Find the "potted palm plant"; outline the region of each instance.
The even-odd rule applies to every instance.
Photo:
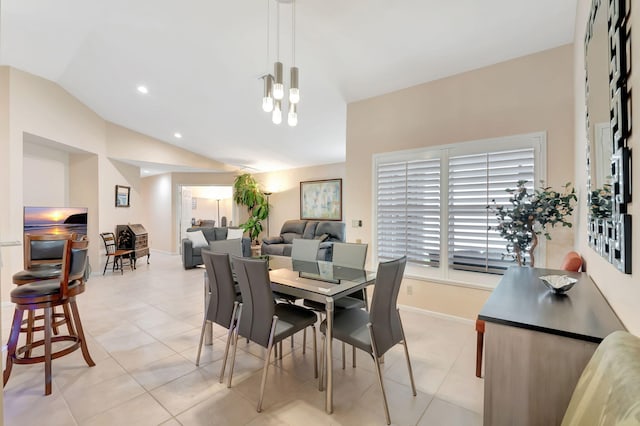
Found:
[[[570,183],[564,185],[562,191],[556,191],[549,187],[541,187],[532,191],[526,187],[527,180],[519,180],[515,189],[506,189],[505,191],[510,194],[509,204],[499,205],[492,199],[493,204],[486,207],[496,215],[498,225],[490,228],[498,231],[501,237],[507,240],[507,255],[512,255],[520,266],[526,263],[526,254],[528,253],[531,267],[535,264],[534,250],[538,244],[538,235],[543,234],[547,240],[551,240],[550,229],[559,224],[565,227],[572,227],[572,223],[568,219],[571,215],[577,198],[575,190]]]
[[[251,240],[257,243],[257,239],[263,229],[262,222],[269,216],[269,206],[265,195],[255,178],[249,172],[236,177],[233,186],[233,197],[235,202],[239,205],[247,207],[249,217],[247,221],[239,225],[244,231],[249,233]]]

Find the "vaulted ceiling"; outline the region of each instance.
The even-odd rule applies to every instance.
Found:
[[[284,122],[277,127],[261,108],[262,75],[271,71],[276,57],[276,0],[102,0],[1,0],[0,62],[54,81],[107,120],[217,160],[257,172],[345,161],[346,104],[572,42],[577,0],[296,0],[296,64],[300,70],[299,126],[291,128]],[[285,77],[292,62],[291,36],[292,0],[280,0],[280,58],[285,66]],[[267,20],[270,15],[269,56],[267,60]],[[150,93],[143,95],[135,89],[144,84]]]

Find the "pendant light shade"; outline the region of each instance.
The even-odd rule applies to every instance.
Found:
[[[288,125],[292,127],[294,127],[297,125],[298,121],[297,111],[297,107],[295,103],[290,103],[289,105],[288,120]]]
[[[273,123],[278,124],[282,123],[282,113],[283,103],[288,101],[288,106],[287,121],[290,126],[296,126],[298,122],[297,111],[297,105],[300,101],[299,80],[299,71],[295,61],[295,18],[296,14],[295,5],[295,0],[275,0],[276,4],[276,29],[275,33],[276,37],[276,56],[273,65],[273,74],[267,74],[263,76],[263,83],[264,91],[262,99],[262,109],[266,112],[271,112]],[[291,53],[291,61],[289,85],[287,98],[285,100],[285,89],[283,71],[283,63],[280,59],[280,5],[290,3],[292,8]],[[270,33],[270,2],[273,0],[267,0],[267,32],[266,36],[267,54],[267,68],[269,65]]]
[[[289,98],[289,102],[293,104],[297,104],[299,102],[300,98],[298,80],[299,82],[299,71],[297,67],[290,67],[290,81]]]
[[[274,65],[274,79],[275,81],[273,85],[273,96],[275,100],[282,100],[284,97],[283,71],[283,64],[280,62],[276,62]]]
[[[262,107],[265,112],[272,112],[274,105],[274,101],[272,92],[273,90],[273,77],[270,75],[263,76],[264,84],[264,93],[263,98]]]
[[[282,120],[281,101],[277,100],[276,100],[274,104],[274,107],[272,113],[272,122],[275,124],[281,124]]]

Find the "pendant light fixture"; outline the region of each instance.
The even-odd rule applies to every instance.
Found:
[[[273,74],[267,74],[262,77],[263,81],[264,91],[262,101],[262,107],[264,111],[272,113],[272,120],[274,124],[280,124],[282,121],[282,112],[283,102],[288,101],[288,107],[287,122],[291,127],[296,126],[298,121],[297,112],[297,105],[300,99],[299,84],[299,70],[295,65],[295,0],[274,0],[276,3],[276,61],[273,66]],[[285,90],[283,70],[284,66],[280,59],[280,3],[292,3],[292,29],[291,33],[292,47],[292,51],[288,97],[285,100]],[[269,62],[270,36],[270,7],[269,2],[273,0],[267,0],[267,67]]]

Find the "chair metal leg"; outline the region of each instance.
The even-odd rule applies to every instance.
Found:
[[[317,334],[316,330],[315,325],[312,325],[313,333],[313,342],[314,362],[314,378],[318,379],[318,370],[317,349]]]
[[[229,370],[229,376],[227,384],[227,388],[231,388],[232,381],[232,377],[235,363],[236,352],[238,340],[238,328],[236,327],[235,331],[235,335],[233,349],[231,360],[231,364]]]
[[[279,359],[282,360],[283,354],[283,348],[282,341],[280,341],[279,344],[279,351],[280,351],[279,355]]]
[[[106,258],[105,265],[103,272],[103,275],[105,275],[106,271],[109,261],[109,257],[107,254]]]
[[[302,353],[305,354],[306,352],[306,327],[303,331],[303,344]]]
[[[322,339],[322,350],[320,356],[320,370],[318,384],[318,390],[322,392],[324,389],[324,372],[325,366],[324,368],[325,362],[326,338],[324,334],[323,333],[321,337]]]
[[[201,354],[201,350],[203,345],[204,340],[205,330],[207,322],[206,317],[207,319],[207,312],[205,312],[205,313],[201,329],[201,333],[198,347],[197,356],[195,364],[197,366],[199,366],[199,362]]]
[[[352,346],[352,367],[355,368],[356,368],[356,350],[355,346]]]
[[[267,350],[267,355],[265,358],[262,377],[261,383],[260,394],[258,403],[257,408],[257,412],[261,412],[264,392],[268,370],[268,367],[270,363],[270,357],[273,344],[273,337],[275,332],[277,321],[277,316],[274,316],[272,320],[272,324],[269,339]],[[281,346],[282,341],[278,342]]]
[[[346,345],[343,341],[342,344],[342,364],[342,368],[344,371],[346,366],[345,355],[346,349]]]
[[[226,366],[229,349],[229,346],[233,336],[233,332],[235,328],[237,328],[236,318],[236,314],[238,310],[239,303],[234,301],[234,308],[232,312],[232,319],[228,330],[227,339],[225,347],[225,351],[222,365],[221,369],[219,382],[222,383],[224,379],[224,375]]]
[[[402,336],[402,343],[404,347],[405,355],[409,374],[413,392],[413,396],[417,395],[413,374],[412,368],[409,356],[407,340],[404,331],[403,325],[400,319],[399,323]],[[399,309],[398,311],[398,317],[399,315]]]
[[[388,401],[387,400],[383,382],[382,374],[376,347],[372,329],[372,325],[370,322],[367,326],[369,330],[372,348],[372,353],[371,355],[374,359],[377,375],[383,398],[383,400],[387,425],[390,425],[391,423],[388,405]]]

